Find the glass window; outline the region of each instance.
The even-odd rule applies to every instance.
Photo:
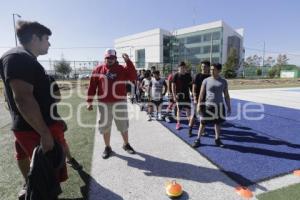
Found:
[[[213,57],[212,59],[212,63],[219,63],[219,57]]]
[[[203,49],[202,53],[205,54],[211,53],[210,52],[210,46],[204,46]]]
[[[220,40],[220,34],[221,36],[220,32],[214,32],[212,36],[213,40]]]
[[[221,52],[220,51],[220,46],[218,45],[213,45],[212,48],[212,52],[215,53]]]
[[[203,40],[204,42],[211,41],[211,33],[208,33],[203,35]]]
[[[189,54],[200,54],[201,48],[202,47],[195,47],[193,48],[188,48],[187,50]]]
[[[136,51],[137,59],[137,66],[140,67],[145,67],[145,49],[141,49]]]
[[[201,41],[201,35],[197,35],[195,36],[187,37],[187,39],[186,43],[189,44],[196,43],[200,43]]]

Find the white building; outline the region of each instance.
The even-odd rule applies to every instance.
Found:
[[[131,35],[119,38],[114,41],[115,48],[120,56],[123,53],[127,53],[136,64],[137,67],[142,68],[148,68],[154,64],[158,65],[159,64],[164,65],[168,64],[172,65],[176,65],[181,61],[185,61],[195,65],[200,63],[203,60],[208,60],[212,62],[218,62],[224,64],[227,60],[230,49],[234,48],[236,51],[240,61],[244,60],[243,29],[234,29],[222,21],[213,22],[176,30],[172,32],[158,28],[144,32]]]

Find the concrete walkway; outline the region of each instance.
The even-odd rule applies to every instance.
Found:
[[[193,149],[182,141],[159,123],[154,121],[148,123],[145,112],[140,112],[138,107],[130,104],[129,110],[132,108],[134,116],[130,121],[130,142],[137,152],[137,155],[130,155],[122,149],[122,141],[121,137],[113,125],[111,145],[115,153],[113,157],[103,161],[101,157],[104,147],[103,139],[98,133],[96,136],[91,175],[93,178],[90,190],[90,200],[116,200],[120,199],[129,200],[158,200],[169,199],[165,193],[165,184],[167,181],[176,180],[183,186],[185,193],[180,199],[188,199],[235,200],[242,199],[233,191],[237,184],[221,172],[212,164]]]

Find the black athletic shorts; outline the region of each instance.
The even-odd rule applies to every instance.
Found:
[[[201,109],[201,123],[204,124],[219,124],[223,123],[226,119],[225,107],[224,104],[221,104],[217,105],[207,105]]]

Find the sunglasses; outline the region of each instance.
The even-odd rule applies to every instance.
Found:
[[[113,57],[106,57],[105,59],[109,60],[113,60],[117,58]]]

